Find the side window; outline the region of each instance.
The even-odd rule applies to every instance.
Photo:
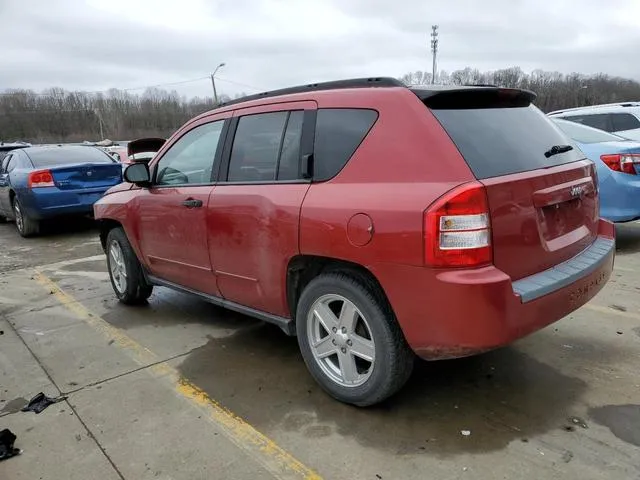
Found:
[[[633,115],[629,113],[615,113],[611,115],[613,126],[613,131],[616,132],[620,131],[631,130],[640,128],[640,120]]]
[[[314,180],[319,181],[327,180],[335,176],[346,164],[363,140],[377,119],[378,114],[375,110],[359,109],[319,109],[317,115],[314,149]]]
[[[299,178],[300,152],[304,115],[304,111],[292,111],[289,116],[282,144],[277,176],[277,180],[295,180]]]
[[[215,156],[224,123],[224,119],[214,122],[201,125],[182,136],[163,156],[158,163],[157,168],[156,185],[164,185],[205,184],[211,183],[211,179],[214,165]]]
[[[9,173],[16,168],[17,164],[17,158],[15,154],[8,157],[7,169],[7,173]]]
[[[612,127],[609,114],[593,114],[589,115],[583,115],[566,117],[566,119],[602,130],[610,132],[613,131],[613,127]]]
[[[8,163],[11,158],[11,154],[7,154],[5,157],[0,160],[0,173],[7,173],[7,169]]]
[[[284,132],[289,112],[273,112],[268,113],[243,116],[239,120],[233,143],[229,167],[228,182],[250,182],[275,181],[279,155],[281,150]]]

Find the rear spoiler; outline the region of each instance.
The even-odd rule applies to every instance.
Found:
[[[131,158],[131,156],[140,153],[144,153],[155,152],[159,151],[166,142],[166,139],[160,138],[142,138],[131,141],[127,145],[127,157]]]
[[[463,109],[524,107],[530,105],[536,98],[536,94],[529,90],[483,86],[446,87],[441,89],[416,88],[410,90],[419,97],[427,107],[435,109]]]

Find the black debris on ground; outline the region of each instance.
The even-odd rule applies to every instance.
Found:
[[[26,412],[32,411],[37,414],[41,413],[44,410],[49,406],[53,404],[57,403],[66,399],[68,397],[62,396],[54,398],[47,397],[42,391],[32,398],[29,402],[21,411]]]
[[[22,453],[20,449],[14,447],[14,444],[17,437],[9,429],[5,429],[0,432],[0,461],[5,460]]]

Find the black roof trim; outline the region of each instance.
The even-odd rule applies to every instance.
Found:
[[[220,104],[217,108],[238,104],[250,101],[292,94],[319,91],[340,89],[359,88],[384,87],[407,87],[404,83],[394,78],[388,77],[371,77],[367,78],[358,78],[310,84],[269,91],[243,97]]]

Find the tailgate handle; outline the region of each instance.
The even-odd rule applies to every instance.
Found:
[[[188,208],[199,208],[203,206],[203,204],[202,200],[190,198],[188,198],[188,199],[182,202],[182,205]]]
[[[592,194],[595,190],[594,184],[591,178],[583,178],[581,179],[556,185],[533,193],[533,203],[536,208],[541,208],[565,202]]]

